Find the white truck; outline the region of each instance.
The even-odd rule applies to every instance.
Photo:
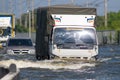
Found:
[[[10,37],[15,37],[15,18],[14,14],[0,14],[0,48],[2,48],[6,42]]]
[[[54,6],[56,7],[52,7],[38,8],[37,11],[37,19],[36,44],[36,58],[39,59],[47,59],[56,57],[63,58],[74,58],[85,59],[89,60],[93,58],[94,59],[96,59],[96,57],[98,54],[98,43],[96,31],[95,27],[96,17],[96,9],[94,8],[88,8],[72,7],[60,7]]]

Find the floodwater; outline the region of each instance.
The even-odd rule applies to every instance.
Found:
[[[83,61],[75,59],[60,59],[48,60],[38,61],[35,59],[35,55],[13,55],[8,55],[0,56],[0,65],[8,66],[12,63],[15,63],[20,70],[20,80],[120,80],[120,46],[112,45],[106,46],[99,46],[99,57],[98,61]]]

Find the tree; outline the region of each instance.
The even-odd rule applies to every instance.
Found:
[[[112,29],[116,30],[120,30],[120,11],[118,12],[112,12],[108,13],[108,27],[106,29],[104,26],[104,16],[98,16],[97,19],[98,25],[97,29],[100,30],[114,30]]]

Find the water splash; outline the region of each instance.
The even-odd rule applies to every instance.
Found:
[[[8,67],[9,65],[13,63],[16,64],[17,67],[20,68],[30,68],[28,67],[36,68],[40,68],[55,69],[79,69],[85,67],[91,67],[95,66],[95,63],[89,63],[79,62],[81,61],[76,62],[72,61],[74,62],[62,60],[51,60],[37,61],[22,60],[18,60],[10,59],[11,60],[6,60],[0,61],[0,65],[3,65]]]

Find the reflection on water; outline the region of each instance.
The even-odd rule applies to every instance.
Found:
[[[34,55],[18,55],[20,56],[14,55],[15,56],[8,55],[2,56],[0,63],[2,65],[9,66],[11,62],[12,63],[15,63],[20,70],[21,70],[20,75],[21,80],[119,80],[120,78],[120,46],[100,46],[99,49],[99,60],[95,62],[87,61],[76,60],[70,59],[60,59],[48,60],[38,61],[36,60]]]

